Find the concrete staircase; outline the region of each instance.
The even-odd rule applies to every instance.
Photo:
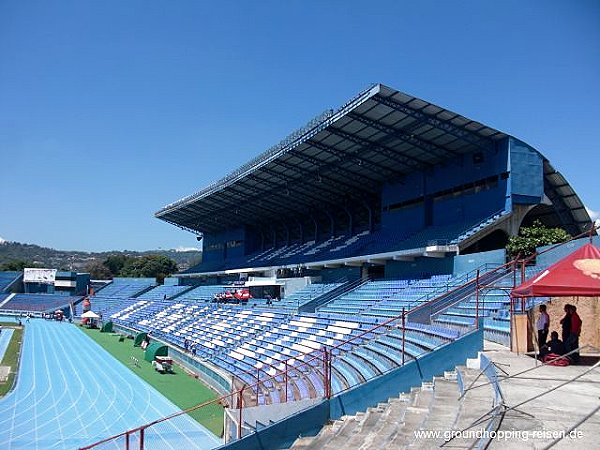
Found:
[[[12,293],[6,297],[1,303],[0,301],[0,308],[6,304],[17,294],[14,293]]]
[[[468,392],[466,396],[459,400],[461,392],[457,378],[457,372],[446,372],[443,377],[437,377],[431,382],[424,382],[420,388],[413,388],[410,393],[406,393],[352,416],[345,416],[325,426],[316,436],[298,438],[291,448],[298,450],[315,450],[319,449],[338,450],[344,448],[360,450],[397,449],[401,448],[422,449],[439,448],[444,442],[451,430],[461,430],[470,426],[472,422],[489,411],[493,402],[493,390],[487,386]],[[469,367],[458,367],[462,381],[462,386],[467,387],[477,378],[480,372],[476,360],[470,360]],[[450,448],[467,448],[473,445],[476,439],[453,438],[446,446]],[[481,375],[475,385],[487,383],[486,375]],[[420,435],[420,431],[429,433]],[[485,423],[477,427],[485,427]]]

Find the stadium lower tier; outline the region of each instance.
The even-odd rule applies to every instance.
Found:
[[[293,315],[278,310],[201,304],[184,300],[175,302],[162,300],[154,301],[131,299],[126,306],[110,313],[110,317],[116,324],[143,331],[180,348],[192,355],[235,376],[239,384],[258,385],[251,389],[257,404],[277,403],[289,399],[315,398],[324,395],[325,381],[324,348],[330,349],[332,360],[331,387],[335,394],[376,377],[410,360],[457,339],[461,335],[459,331],[438,326],[408,323],[403,331],[395,324],[381,325],[382,320],[371,317],[348,317],[324,313]]]

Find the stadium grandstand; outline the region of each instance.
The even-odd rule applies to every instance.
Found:
[[[146,332],[173,348],[190,367],[197,367],[203,379],[225,395],[236,390],[241,397],[232,403],[224,438],[227,443],[274,427],[299,409],[288,405],[298,403],[314,412],[319,399],[336,399],[344,414],[361,411],[398,393],[390,385],[412,360],[420,365],[420,381],[453,369],[482,346],[469,340],[476,336],[510,347],[512,307],[509,294],[517,279],[515,267],[507,264],[505,249],[509,237],[536,221],[550,227],[561,227],[573,236],[593,231],[589,215],[572,187],[543,154],[519,139],[441,107],[377,83],[338,108],[323,113],[279,143],[220,180],[157,211],[155,217],[194,234],[203,244],[203,262],[176,276],[180,290],[169,287],[131,299],[107,312],[117,327],[132,333]],[[210,300],[220,291],[244,285],[252,298],[240,305],[219,305]],[[551,260],[521,268],[521,280],[541,272]],[[337,418],[343,413],[330,403],[327,418]],[[549,299],[539,298],[522,303],[525,310]],[[235,418],[242,404],[246,409],[244,421]],[[294,438],[292,429],[281,440],[290,445]],[[313,434],[319,429],[301,428],[296,434]],[[431,368],[423,369],[426,361],[438,361]]]
[[[210,282],[233,280],[238,273],[262,275],[278,269],[301,270],[327,279],[366,276],[393,278],[451,273],[452,256],[505,248],[508,237],[517,233],[520,227],[539,219],[544,225],[561,227],[573,235],[582,234],[590,224],[590,219],[581,201],[565,179],[540,152],[516,138],[428,102],[379,84],[364,91],[337,110],[326,111],[281,142],[230,174],[200,191],[166,206],[154,216],[203,238],[203,262],[180,275],[184,278],[202,278]]]
[[[566,180],[539,151],[512,136],[415,97],[377,83],[337,109],[326,111],[278,144],[215,183],[156,212],[156,217],[194,234],[203,243],[203,262],[156,285],[153,279],[115,279],[90,296],[88,306],[111,322],[116,332],[168,348],[169,356],[218,393],[219,399],[180,412],[166,411],[162,418],[123,413],[118,425],[102,426],[89,435],[70,438],[80,448],[241,448],[321,448],[324,425],[345,416],[393,411],[401,402],[406,410],[430,411],[434,400],[454,383],[464,395],[464,379],[486,376],[494,409],[501,403],[495,367],[480,353],[485,339],[502,348],[512,347],[516,327],[527,335],[526,322],[517,322],[510,291],[521,280],[534,277],[564,255],[558,248],[527,264],[508,261],[505,249],[509,236],[537,220],[548,226],[563,228],[573,236],[594,233],[588,213]],[[216,403],[225,409],[222,436],[184,422],[188,414]],[[477,356],[480,375],[455,369]],[[525,313],[548,297],[522,300],[518,314]],[[230,302],[220,302],[224,292],[245,292]],[[417,428],[424,422],[406,418],[405,427]],[[202,444],[189,444],[191,434],[202,437]],[[399,433],[397,419],[393,434],[407,436],[413,429]],[[318,435],[308,442],[297,437]],[[23,444],[35,438],[24,433]],[[469,444],[484,449],[484,441]],[[587,238],[567,245],[584,245]]]

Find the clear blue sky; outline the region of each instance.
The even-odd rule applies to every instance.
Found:
[[[331,1],[211,2],[189,1],[39,1],[1,0],[0,11],[0,236],[5,239],[67,249],[95,250],[167,248],[197,246],[194,236],[153,218],[153,213],[168,203],[192,193],[239,166],[327,108],[337,107],[373,82],[380,82],[430,101],[520,138],[543,152],[568,179],[589,209],[600,211],[598,123],[600,109],[600,1],[418,1]]]

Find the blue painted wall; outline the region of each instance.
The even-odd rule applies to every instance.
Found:
[[[74,294],[79,295],[86,295],[87,293],[87,288],[90,283],[90,274],[88,273],[80,273],[76,275],[76,288]]]
[[[458,255],[454,257],[454,263],[453,274],[455,275],[468,272],[476,269],[486,263],[501,265],[505,263],[506,259],[506,251],[502,249],[483,252],[465,255]]]
[[[179,279],[174,277],[167,277],[166,279],[165,277],[163,284],[167,286],[175,286],[179,284]]]
[[[55,290],[53,285],[41,283],[35,283],[29,282],[24,284],[24,293],[28,293],[35,294],[39,293],[44,294],[54,294]]]
[[[322,278],[322,282],[325,283],[337,282],[342,279],[351,280],[357,279],[361,277],[361,267],[342,267],[340,268],[323,269],[319,272]]]
[[[534,149],[528,145],[514,138],[510,138],[510,191],[513,203],[518,204],[537,204],[542,200],[544,193],[543,166],[543,160],[541,155]]]
[[[470,224],[479,219],[484,219],[505,208],[508,189],[506,174],[508,170],[508,140],[497,143],[496,151],[483,151],[477,156],[470,154],[457,157],[446,164],[411,173],[406,176],[402,183],[386,184],[382,191],[382,214],[381,229],[387,232],[391,231],[401,235],[410,234],[427,226],[446,225],[450,223],[459,223]]]
[[[242,227],[237,229],[230,230],[220,233],[211,235],[205,234],[203,240],[203,263],[212,263],[222,261],[233,258],[244,256],[244,247],[245,231]],[[233,242],[240,242],[240,244],[232,248],[229,244]]]
[[[496,187],[483,188],[480,190],[474,189],[470,192],[459,196],[455,198],[447,198],[433,201],[433,225],[445,225],[449,223],[458,223],[471,224],[477,221],[477,219],[483,219],[491,216],[504,208],[506,201],[506,180],[500,180]]]
[[[541,266],[549,266],[560,260],[584,245],[590,242],[589,237],[586,237],[575,240],[569,242],[540,255],[536,259],[537,264]],[[592,240],[594,245],[600,247],[600,236],[594,236]],[[554,246],[544,246],[536,248],[539,253]]]
[[[438,274],[448,274],[452,273],[454,264],[453,257],[439,258],[423,258],[416,258],[413,262],[393,261],[388,262],[385,267],[385,277],[392,279],[426,278]]]

